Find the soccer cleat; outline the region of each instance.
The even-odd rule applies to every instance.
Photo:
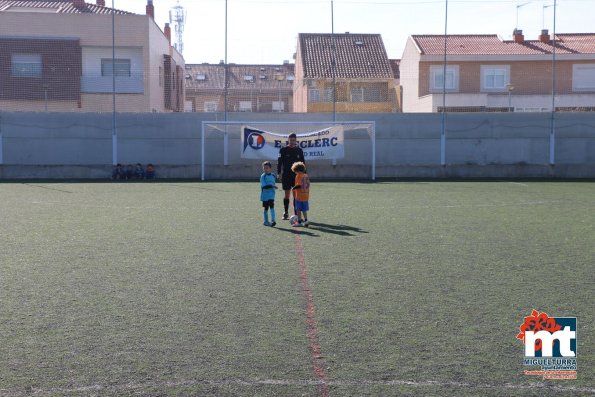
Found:
[[[289,216],[287,212],[283,213],[282,219],[284,220],[288,220],[289,218]]]
[[[267,221],[266,221],[262,224],[265,226],[272,226],[270,225],[272,224]]]
[[[272,227],[276,226],[276,222],[274,221],[269,225]]]
[[[303,223],[304,228],[305,227],[309,227],[309,221],[305,220]]]

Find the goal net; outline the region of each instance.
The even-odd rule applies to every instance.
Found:
[[[201,179],[253,179],[262,173],[261,163],[266,160],[271,160],[275,173],[280,148],[287,145],[289,134],[296,133],[298,145],[303,149],[309,173],[317,178],[342,179],[375,179],[375,122],[256,122],[252,121],[206,122],[202,123],[201,140]]]

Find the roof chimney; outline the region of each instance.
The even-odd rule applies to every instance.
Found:
[[[154,18],[155,13],[154,11],[153,0],[147,0],[146,11],[146,15],[150,16],[153,20]]]
[[[85,1],[83,0],[72,0],[74,7],[79,8],[84,8],[85,6]]]
[[[541,35],[539,36],[539,40],[543,43],[544,43],[548,44],[550,41],[550,37],[547,29],[543,29],[542,31],[541,29]]]
[[[514,29],[513,33],[513,37],[515,42],[521,44],[523,44],[524,40],[524,36],[522,30],[518,29]]]
[[[96,5],[98,6],[105,7],[105,0],[96,0]]]
[[[169,23],[165,23],[164,32],[165,35],[168,40],[168,41],[171,46],[171,29]]]

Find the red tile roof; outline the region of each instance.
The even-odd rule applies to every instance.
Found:
[[[85,3],[84,8],[76,8],[71,0],[0,0],[0,12],[9,10],[11,7],[28,8],[40,9],[47,8],[58,8],[57,13],[83,13],[106,14],[111,14],[112,10],[110,7],[103,7],[95,4]],[[133,13],[121,10],[114,9],[115,14],[133,14]]]
[[[377,34],[354,34],[350,33],[340,34],[317,34],[299,33],[299,41],[304,73],[305,78],[333,78],[332,62],[333,54],[332,47],[336,45],[336,64],[335,77],[341,79],[393,79],[393,74],[381,36]]]
[[[517,43],[513,40],[502,40],[496,35],[447,35],[447,54],[454,55],[534,55],[553,54],[553,42],[545,43],[538,40],[526,40],[522,43]],[[556,35],[556,54],[595,54],[595,33],[565,33]],[[411,35],[423,55],[439,55],[444,54],[444,35]]]

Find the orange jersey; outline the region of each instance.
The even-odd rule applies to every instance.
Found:
[[[294,190],[295,194],[295,199],[299,201],[308,201],[309,199],[310,180],[308,175],[304,173],[298,172],[295,178],[295,186],[301,186]]]

